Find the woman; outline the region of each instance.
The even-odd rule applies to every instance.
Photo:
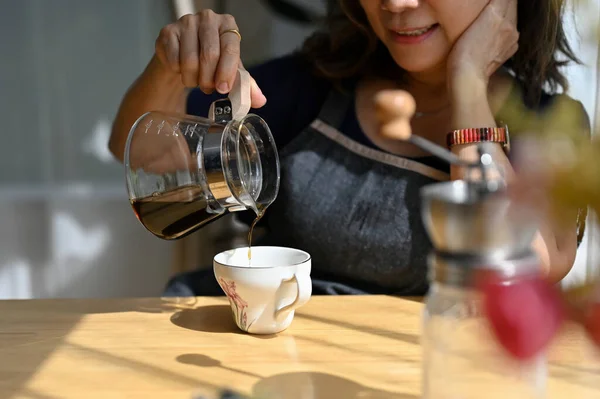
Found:
[[[381,124],[387,121],[385,112],[377,112],[374,98],[379,92],[408,113],[413,98],[416,109],[409,126],[413,133],[445,146],[450,131],[469,128],[492,128],[506,123],[512,134],[532,129],[538,131],[553,124],[554,107],[566,108],[575,117],[563,122],[562,128],[585,133],[590,129],[582,104],[554,92],[568,84],[559,70],[559,55],[576,62],[561,26],[562,2],[546,0],[362,0],[331,0],[328,4],[328,19],[323,30],[310,37],[299,52],[266,63],[249,70],[255,80],[252,91],[252,107],[268,122],[280,151],[282,180],[279,197],[266,214],[265,223],[270,231],[260,244],[291,246],[307,250],[313,257],[314,293],[376,293],[419,295],[426,291],[426,258],[431,248],[419,216],[419,188],[440,180],[461,178],[461,170],[452,169],[406,142],[381,133]],[[156,43],[156,54],[125,96],[114,125],[109,148],[121,160],[127,133],[134,120],[144,112],[155,109],[206,116],[211,101],[229,91],[239,64],[240,38],[234,18],[207,10],[186,16],[162,29]],[[577,243],[575,217],[569,229],[559,228],[550,220],[539,230],[533,246],[550,281],[559,281],[573,265]],[[172,280],[170,293],[205,295],[221,293],[211,273],[194,273]],[[467,160],[476,156],[475,143],[451,144],[452,151]],[[495,160],[510,169],[502,138],[495,141]]]

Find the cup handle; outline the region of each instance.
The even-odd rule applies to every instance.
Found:
[[[310,299],[312,292],[312,282],[309,276],[305,274],[301,274],[295,273],[293,277],[287,280],[284,280],[284,282],[290,282],[294,281],[297,286],[297,296],[294,301],[290,304],[282,307],[275,312],[275,317],[278,318],[300,307],[306,303]]]

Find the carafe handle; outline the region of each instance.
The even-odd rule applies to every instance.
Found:
[[[232,120],[241,120],[247,115],[251,107],[251,85],[252,80],[250,74],[242,68],[238,68],[236,78],[227,99],[223,99],[215,101],[211,104],[208,117],[215,122],[226,123]]]
[[[240,120],[246,116],[249,112],[251,107],[251,76],[247,71],[238,67],[236,79],[230,92],[228,97],[231,102],[232,110],[232,120]]]

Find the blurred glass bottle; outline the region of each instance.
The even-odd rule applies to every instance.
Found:
[[[483,311],[482,296],[475,283],[477,274],[489,270],[504,276],[506,284],[519,280],[520,275],[535,273],[539,270],[539,263],[536,256],[532,255],[496,262],[474,258],[445,258],[434,254],[431,261],[431,287],[426,299],[422,323],[423,368],[422,385],[424,399],[504,399],[508,398],[531,399],[540,399],[545,397],[547,374],[546,358],[544,351],[526,361],[518,361],[507,354],[493,335]]]

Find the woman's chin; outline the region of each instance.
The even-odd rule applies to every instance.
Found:
[[[392,56],[397,65],[405,71],[411,74],[425,74],[432,73],[439,74],[441,69],[445,68],[447,54],[443,53],[437,54],[429,53],[413,55],[405,54],[395,56],[392,53]]]

